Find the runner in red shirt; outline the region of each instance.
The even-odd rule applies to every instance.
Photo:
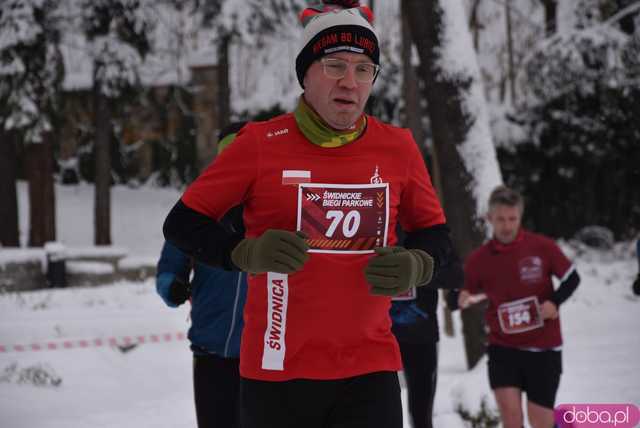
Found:
[[[494,238],[470,254],[465,262],[465,285],[459,296],[459,307],[464,308],[470,304],[476,296],[483,294],[490,300],[485,317],[489,332],[489,380],[497,401],[505,428],[520,428],[523,424],[521,393],[526,392],[529,423],[534,427],[554,427],[553,407],[562,369],[561,350],[562,341],[558,308],[575,290],[580,280],[574,266],[551,239],[521,229],[521,221],[524,205],[521,195],[505,186],[499,186],[490,195],[488,220],[493,227]],[[560,280],[560,286],[555,291],[552,282],[553,275]]]
[[[240,357],[242,426],[246,428],[277,427],[333,427],[402,428],[402,410],[397,372],[402,367],[398,345],[391,331],[390,297],[430,282],[452,250],[443,212],[416,144],[409,131],[385,124],[362,113],[379,70],[378,38],[370,22],[373,13],[365,7],[343,9],[327,6],[303,11],[305,26],[302,48],[296,62],[297,75],[304,92],[295,111],[266,122],[247,124],[228,147],[189,188],[167,217],[164,228],[166,238],[188,254],[205,263],[250,273]],[[227,210],[242,203],[247,236],[233,235],[218,222]],[[404,247],[397,247],[396,224],[408,233]]]

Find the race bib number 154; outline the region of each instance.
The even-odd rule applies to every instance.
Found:
[[[498,315],[500,326],[503,332],[507,334],[514,334],[542,327],[544,323],[541,316],[538,300],[536,296],[529,297],[501,304],[498,308]]]
[[[303,183],[299,185],[298,200],[297,228],[308,235],[309,252],[324,253],[372,253],[374,248],[385,246],[387,242],[388,222],[388,183],[380,184],[345,185],[333,184]]]

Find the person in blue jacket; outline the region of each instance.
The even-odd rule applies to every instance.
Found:
[[[442,257],[449,262],[441,267],[439,273],[434,279],[430,287],[421,287],[413,289],[416,293],[393,297],[390,312],[392,323],[392,330],[399,344],[403,363],[403,371],[408,394],[408,407],[412,428],[432,428],[432,418],[437,379],[439,328],[437,316],[438,298],[438,288],[452,290],[462,288],[464,280],[464,274],[461,260],[454,250],[450,249],[451,253]],[[405,240],[404,246],[412,249],[412,242]],[[399,230],[399,239],[403,236]]]
[[[246,298],[247,284],[246,273],[239,271],[227,271],[196,262],[169,242],[164,242],[157,268],[156,287],[158,293],[169,307],[177,307],[191,299],[191,325],[188,334],[193,354],[193,378],[196,415],[199,428],[235,428],[239,426],[238,416],[239,408],[239,362],[240,340],[243,324],[242,313]],[[222,226],[234,232],[244,233],[241,207],[235,207],[226,214],[221,222]],[[245,123],[234,123],[221,132],[218,147],[221,152]]]

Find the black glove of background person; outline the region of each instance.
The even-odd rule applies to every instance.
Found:
[[[173,303],[178,306],[186,302],[190,298],[191,294],[191,285],[188,281],[184,281],[180,278],[176,276],[173,282],[171,283],[169,291],[169,300]]]
[[[418,287],[429,283],[433,277],[434,261],[432,257],[424,251],[417,249],[408,250],[402,247],[382,247],[375,249],[376,256],[370,259],[364,272],[368,283],[372,285],[371,293],[376,295],[393,296],[406,292],[411,287]]]
[[[303,232],[294,232],[276,229],[269,229],[257,238],[245,238],[235,247],[231,254],[231,258],[234,264],[245,272],[255,273],[274,272],[288,274],[300,271],[309,258],[308,252],[309,247],[305,241],[306,237]]]

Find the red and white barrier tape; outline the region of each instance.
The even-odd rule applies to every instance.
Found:
[[[76,340],[52,341],[44,343],[34,343],[27,345],[0,345],[0,353],[38,351],[85,348],[108,346],[124,346],[136,344],[169,342],[174,341],[181,341],[186,339],[186,335],[183,331],[177,333],[169,333],[119,337],[99,338],[88,340],[84,339]]]

